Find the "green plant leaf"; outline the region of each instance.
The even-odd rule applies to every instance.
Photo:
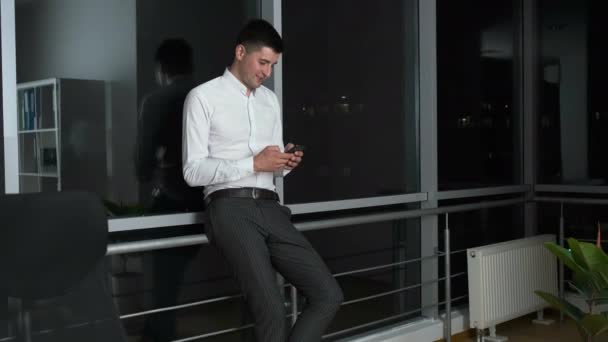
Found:
[[[557,309],[561,311],[568,316],[577,322],[581,321],[586,314],[577,307],[566,301],[561,299],[554,295],[543,291],[535,291],[535,293],[548,303],[548,304]]]
[[[600,265],[597,267],[597,271],[599,279],[601,279],[603,286],[601,287],[606,288],[608,288],[608,263],[606,264]]]
[[[590,272],[582,270],[584,271],[576,272],[573,275],[573,282],[576,286],[582,292],[585,299],[589,299],[593,297],[595,293],[597,293],[599,289],[595,280],[594,275]]]
[[[590,267],[586,259],[582,249],[579,241],[573,238],[568,238],[567,240],[569,245],[572,257],[577,265],[581,268],[585,270],[590,270]]]
[[[583,270],[577,263],[574,259],[571,252],[564,248],[558,245],[553,242],[546,242],[545,247],[550,251],[569,268],[575,272],[582,272]]]
[[[608,331],[608,318],[601,314],[595,314],[593,315],[587,315],[581,320],[581,324],[588,333],[592,336],[596,336],[605,332]]]
[[[580,250],[587,265],[589,270],[593,272],[599,271],[602,266],[608,265],[608,256],[599,248],[594,244],[589,243],[585,242],[579,242]]]
[[[579,282],[568,281],[568,283],[569,287],[576,291],[577,293],[581,295],[582,298],[587,299],[592,297],[593,293],[593,291],[586,285],[588,284],[582,284],[579,280]],[[574,277],[577,278],[576,274]]]

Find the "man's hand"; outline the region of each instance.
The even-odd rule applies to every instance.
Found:
[[[261,152],[254,157],[254,171],[259,172],[263,171],[270,172],[278,171],[282,169],[287,167],[291,157],[292,159],[294,154],[282,153],[279,147],[275,145],[265,147]]]
[[[289,153],[287,154],[291,156],[290,157],[285,166],[285,169],[291,170],[298,166],[301,161],[304,154],[302,151],[296,151],[296,152],[289,154]],[[288,143],[285,147],[286,151],[290,149],[295,145],[291,143]]]

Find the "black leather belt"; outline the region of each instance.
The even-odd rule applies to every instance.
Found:
[[[254,199],[273,200],[278,201],[279,199],[278,194],[273,191],[265,189],[250,187],[241,188],[223,189],[215,191],[208,195],[205,199],[205,203],[208,204],[215,199],[222,198],[247,198]]]

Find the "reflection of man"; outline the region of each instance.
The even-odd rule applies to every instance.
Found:
[[[190,76],[193,70],[192,51],[187,42],[181,39],[170,39],[163,41],[155,53],[156,79],[160,89],[146,96],[143,101],[138,122],[137,154],[136,163],[137,176],[139,181],[152,185],[151,200],[147,210],[151,212],[185,210],[193,210],[201,208],[201,191],[190,187],[184,181],[181,170],[181,154],[183,105],[186,94],[194,87]],[[198,252],[198,247],[184,247],[157,251],[153,253],[154,272],[153,295],[155,308],[175,306],[179,292],[179,285],[188,262]],[[176,321],[175,310],[152,314],[146,316],[142,341],[166,342],[176,339]],[[191,233],[186,227],[170,227],[172,236]]]
[[[156,80],[160,89],[146,96],[142,103],[138,123],[137,151],[136,164],[137,176],[140,182],[152,187],[150,194],[150,199],[146,200],[149,211],[167,211],[200,209],[200,200],[201,192],[189,187],[184,181],[182,174],[181,152],[183,103],[186,96],[194,85],[191,76],[193,70],[192,51],[187,42],[181,39],[170,39],[164,41],[158,48],[155,56]]]
[[[254,316],[256,336],[259,342],[300,341],[320,341],[322,335],[338,309],[342,299],[341,290],[320,257],[305,238],[291,223],[289,208],[278,204],[272,177],[275,172],[287,172],[297,166],[303,157],[303,152],[283,153],[282,129],[279,103],[274,93],[260,84],[270,76],[283,48],[282,39],[270,24],[262,20],[254,20],[245,26],[238,36],[233,63],[221,76],[197,87],[190,92],[184,106],[184,177],[191,186],[205,186],[205,200],[208,204],[206,212],[206,231],[211,242],[219,248],[233,268]],[[290,333],[286,325],[284,300],[281,289],[276,285],[275,269],[300,290],[307,299],[307,304]]]

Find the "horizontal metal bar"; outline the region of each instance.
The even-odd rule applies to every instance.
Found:
[[[349,217],[332,219],[312,221],[297,223],[295,225],[300,231],[317,230],[330,228],[381,222],[387,221],[391,221],[435,215],[447,213],[472,211],[481,209],[513,205],[517,204],[524,203],[526,199],[520,198],[514,198],[516,199],[498,200],[468,204],[450,206],[428,209],[420,209],[400,211],[377,214],[354,216]]]
[[[208,304],[216,302],[224,301],[233,299],[242,298],[242,293],[237,295],[227,296],[211,298],[210,299],[194,302],[173,306],[160,308],[121,315],[119,319],[127,319],[140,316],[168,311],[177,310],[190,307]],[[335,274],[332,276],[336,277],[380,269],[423,260],[436,258],[436,256],[429,256],[429,257],[413,259],[402,262],[389,264],[373,267],[361,269]],[[282,285],[285,288],[293,285],[289,283]]]
[[[576,193],[599,194],[608,194],[608,186],[601,186],[579,185],[570,185],[548,184],[538,184],[534,186],[534,192],[548,192],[571,193]]]
[[[468,295],[463,295],[465,296],[461,296],[454,298],[452,298],[451,301],[452,303],[459,300],[466,298],[468,298]],[[438,305],[442,305],[446,303],[446,301],[442,301],[438,303]]]
[[[445,304],[445,301],[438,303],[427,305],[417,309],[396,315],[366,323],[349,328],[327,334],[322,337],[325,338],[331,338],[336,336],[341,335],[354,331],[359,330],[386,322],[394,320],[411,315],[417,312],[421,312],[424,310],[436,307],[440,305]],[[469,296],[463,296],[452,299],[452,302],[468,297]]]
[[[433,284],[446,279],[447,278],[443,277],[437,279],[428,281],[421,283],[405,287],[368,296],[355,299],[348,301],[343,301],[342,306],[365,301],[382,297],[398,293],[403,292],[417,288],[427,285]],[[460,272],[462,273],[457,273],[450,276],[450,278],[454,278],[466,274],[466,272]]]
[[[537,202],[560,203],[570,204],[597,205],[608,205],[608,199],[598,199],[580,198],[558,197],[554,197],[536,196],[533,200]]]
[[[287,205],[293,214],[316,213],[321,212],[352,209],[365,208],[379,206],[399,204],[416,203],[426,201],[428,197],[426,193],[411,193],[413,194],[394,195],[390,196],[372,197],[356,199],[333,201],[295,204],[291,204]]]
[[[291,210],[294,215],[299,214],[315,212],[323,212],[331,210],[351,209],[384,205],[414,203],[427,201],[431,193],[414,193],[409,194],[367,198],[326,202],[308,203],[287,205]],[[193,213],[177,213],[173,214],[110,218],[108,221],[109,231],[116,232],[155,228],[186,225],[199,224],[203,223],[203,212],[195,212]],[[526,184],[519,186],[513,186],[490,188],[485,188],[466,190],[458,190],[458,193],[445,192],[444,197],[449,198],[457,198],[494,195],[522,192],[521,189],[528,187]],[[466,197],[467,191],[471,191]]]
[[[332,332],[323,336],[323,338],[329,338],[334,337],[339,335],[343,335],[347,333],[365,328],[387,322],[414,314],[417,312],[421,312],[425,310],[433,308],[446,303],[445,301],[437,303],[423,306],[418,309],[410,311],[373,321],[351,327],[350,328]],[[469,296],[463,296],[452,299],[452,302],[468,297]]]
[[[437,258],[439,255],[432,255],[426,257],[406,260],[406,261],[399,262],[387,264],[366,268],[360,269],[344,272],[334,274],[333,276],[337,278],[338,277],[371,271],[402,265]]]
[[[457,190],[441,191],[436,193],[434,196],[429,192],[429,199],[431,199],[442,200],[469,198],[487,196],[510,194],[523,193],[531,192],[532,186],[528,185],[514,185],[512,186],[506,186],[494,187],[480,188]]]
[[[244,297],[241,293],[237,295],[227,296],[211,298],[210,299],[194,302],[173,306],[160,308],[121,315],[119,319],[126,319],[158,313],[162,312],[175,310],[202,305]],[[344,305],[380,297],[404,291],[424,285],[434,283],[445,279],[445,277],[433,280],[423,284],[417,284],[412,286],[391,291],[371,296],[367,298],[362,298],[341,304]],[[342,273],[334,274],[335,277],[383,268],[385,268],[411,262],[435,258],[437,256],[430,256],[428,257],[408,260],[404,262],[389,264]],[[467,274],[463,272],[451,275],[451,278],[453,278]],[[285,288],[293,285],[288,283],[283,286]]]
[[[449,254],[453,255],[455,254],[466,253],[467,249],[462,249],[460,250],[453,251]]]
[[[447,213],[472,211],[481,209],[514,205],[525,202],[524,198],[515,198],[517,199],[500,200],[451,206],[429,209],[421,209],[391,212],[387,213],[355,216],[333,219],[303,222],[293,224],[299,231],[306,231],[323,229],[370,223],[374,223],[426,216]],[[108,254],[114,255],[178,247],[209,243],[205,234],[195,234],[181,237],[165,238],[122,243],[109,244],[108,249]],[[167,224],[167,226],[173,226],[176,224]]]
[[[359,199],[310,203],[288,205],[293,215],[298,214],[360,208],[396,204],[416,203],[426,201],[427,193],[410,194]],[[108,223],[110,232],[118,232],[172,226],[199,224],[203,223],[203,212],[195,212],[191,213],[180,213],[170,214],[129,217],[109,218]]]
[[[432,281],[428,281],[423,284],[417,284],[397,289],[376,294],[347,301],[345,301],[340,305],[344,306],[370,300],[383,297],[394,294],[403,292],[414,289],[419,288],[423,285],[433,284],[432,283],[437,283],[437,280]]]
[[[174,226],[182,226],[186,225],[199,224],[203,223],[203,212],[194,212],[192,213],[183,213],[160,215],[141,216],[133,217],[110,218],[108,221],[109,232],[118,232],[154,228],[158,228]]]
[[[462,250],[452,251],[451,250],[450,255],[458,254],[462,253],[466,253],[467,249],[460,249]],[[446,253],[443,251],[437,251],[437,252],[441,257],[445,256]]]
[[[132,253],[171,248],[173,248],[210,243],[207,237],[205,234],[194,234],[192,235],[187,235],[176,237],[165,238],[144,240],[138,241],[117,243],[109,244],[107,250],[107,255],[112,255]]]
[[[205,300],[183,304],[174,306],[166,307],[133,313],[129,314],[121,315],[119,319],[127,319],[140,316],[162,312],[175,310],[212,303],[234,299],[241,298],[243,297],[243,294],[239,294],[237,295],[217,297]]]

